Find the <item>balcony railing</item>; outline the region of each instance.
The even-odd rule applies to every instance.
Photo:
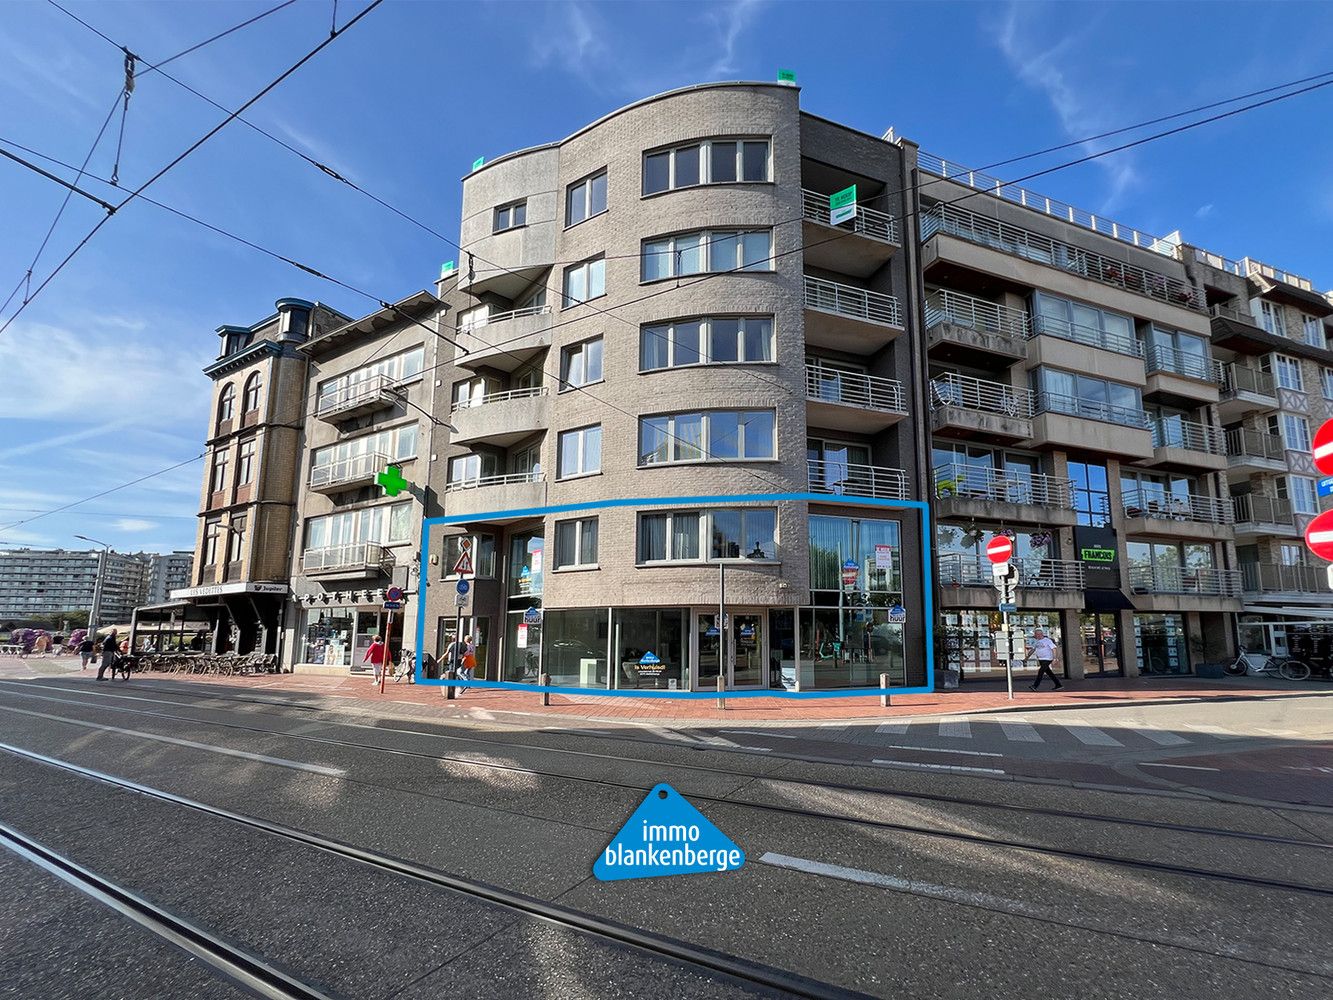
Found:
[[[1151,427],[1153,448],[1169,447],[1221,456],[1226,454],[1223,435],[1218,428],[1213,425],[1173,417],[1151,420]]]
[[[1065,510],[1073,510],[1072,485],[1070,480],[1039,473],[1017,472],[960,463],[950,463],[933,469],[935,494],[937,498],[955,498],[1039,506]]]
[[[1077,591],[1084,590],[1083,564],[1079,561],[1029,557],[1010,561],[1018,570],[1018,584],[1020,588]],[[940,555],[937,565],[940,585],[946,586],[993,586],[992,564],[986,560],[954,553]]]
[[[1131,334],[1122,334],[1038,314],[1033,317],[1034,334],[1053,337],[1135,357],[1143,357],[1143,344]]]
[[[317,404],[317,416],[324,417],[359,408],[369,403],[373,403],[385,398],[396,386],[395,382],[386,375],[379,374],[354,381],[341,382],[328,389],[320,392]]]
[[[807,459],[809,492],[827,494],[860,496],[885,499],[908,499],[907,474],[901,469],[819,459]]]
[[[836,403],[884,412],[905,413],[904,388],[900,381],[861,373],[843,371],[806,364],[806,390],[808,399]]]
[[[547,389],[544,385],[500,392],[479,394],[454,403],[451,408],[451,413],[456,413],[461,410],[474,409],[488,404],[520,399],[532,398],[547,395]]]
[[[496,313],[460,319],[457,329],[460,333],[473,331],[488,326],[519,318],[550,313],[551,309],[549,305],[537,305]]]
[[[1271,460],[1281,462],[1285,461],[1285,446],[1280,436],[1244,428],[1233,428],[1225,432],[1225,447],[1227,455],[1239,458],[1245,457]]]
[[[858,205],[856,213],[852,219],[835,228],[847,229],[855,233],[896,245],[900,243],[897,220],[885,213]],[[829,203],[829,195],[803,189],[803,215],[807,219],[828,225],[830,216]]]
[[[947,204],[938,204],[921,215],[922,241],[928,240],[939,232],[1142,295],[1203,312],[1207,308],[1202,293],[1187,282],[1057,240],[986,216],[982,216]]]
[[[947,323],[981,332],[998,334],[1024,340],[1032,336],[1032,324],[1028,312],[1014,309],[947,289],[939,289],[926,296],[926,329]]]
[[[372,479],[390,463],[395,460],[385,453],[376,452],[362,454],[325,464],[312,467],[309,482],[310,489]]]
[[[1034,413],[1050,412],[1137,428],[1147,429],[1150,424],[1149,414],[1142,410],[1045,391],[1039,391],[1034,394]]]
[[[507,474],[454,480],[449,481],[445,487],[445,493],[496,486],[506,486],[544,482],[544,472],[534,472]]]
[[[1285,525],[1294,527],[1295,523],[1294,513],[1289,500],[1269,497],[1257,494],[1249,494],[1232,497],[1235,523],[1246,525]]]
[[[1276,385],[1273,374],[1234,363],[1223,365],[1223,375],[1221,385],[1223,398],[1233,397],[1242,392],[1276,398]]]
[[[1240,567],[1243,591],[1251,593],[1262,593],[1266,592],[1324,594],[1328,593],[1327,568],[1302,565],[1289,565],[1269,563],[1253,563],[1241,562]]]
[[[1240,571],[1214,568],[1193,568],[1174,566],[1134,565],[1129,568],[1129,580],[1131,592],[1139,594],[1183,594],[1227,598],[1240,596],[1242,580]]]
[[[804,279],[805,307],[878,323],[901,327],[902,323],[898,300],[892,295],[872,291],[808,275]]]
[[[1014,418],[1030,418],[1033,413],[1033,393],[1028,390],[997,382],[979,379],[954,373],[949,373],[930,380],[930,400],[932,409],[955,407],[971,411],[991,413]]]
[[[1124,492],[1122,498],[1125,517],[1135,518],[1140,517],[1164,520],[1183,521],[1212,524],[1232,524],[1234,517],[1232,498],[1190,494],[1172,494],[1159,490],[1130,490]]]
[[[385,551],[381,545],[374,543],[356,543],[344,545],[306,549],[302,556],[302,564],[304,572],[341,569],[356,569],[370,567],[379,567],[385,560]]]
[[[1221,384],[1223,377],[1223,364],[1210,357],[1184,352],[1171,348],[1155,345],[1147,345],[1145,352],[1145,368],[1148,373],[1164,372]]]
[[[1210,306],[1208,312],[1211,317],[1226,319],[1252,326],[1257,326],[1258,324],[1253,315],[1249,312],[1227,304],[1215,304]]]

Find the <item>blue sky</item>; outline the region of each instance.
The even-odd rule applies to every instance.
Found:
[[[754,2],[624,4],[436,3],[389,0],[254,107],[248,117],[442,232],[457,235],[461,176],[475,159],[558,138],[624,103],[673,87],[718,79],[774,79],[779,67],[796,70],[805,109],[878,135],[890,126],[931,152],[977,166],[1162,114],[1333,69],[1333,8],[1325,4],[815,4]],[[186,459],[202,450],[209,386],[199,370],[215,356],[217,325],[254,323],[284,295],[319,299],[356,316],[374,304],[139,203],[118,214],[0,338],[0,527]],[[1333,87],[1184,135],[1041,178],[1033,189],[1157,234],[1182,229],[1185,239],[1231,257],[1252,256],[1333,287],[1333,183]],[[392,300],[426,287],[455,251],[235,122],[150,190],[155,197]],[[45,2],[7,2],[0,34],[0,135],[75,163],[81,161],[124,78],[120,53]],[[192,547],[201,468],[198,463],[69,511],[0,531],[0,545],[78,546],[77,532],[126,550]],[[329,33],[332,2],[303,0],[172,64],[171,72],[225,106],[239,105]],[[273,5],[248,2],[70,3],[71,10],[147,59],[157,61]],[[221,114],[160,76],[139,79],[127,121],[119,176],[134,187],[220,120]],[[23,275],[63,195],[60,188],[0,160],[0,301]],[[42,278],[99,218],[100,208],[74,200],[34,273]],[[115,123],[89,169],[109,177],[115,151]],[[1010,178],[1073,157],[1068,152],[1006,168]],[[340,24],[365,3],[341,0]]]

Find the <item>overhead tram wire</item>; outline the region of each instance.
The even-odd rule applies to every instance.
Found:
[[[297,0],[286,0],[269,9],[187,48],[155,64],[149,64],[135,73],[136,78],[143,76],[155,71],[160,71],[161,67],[196,51],[206,46],[294,4]]]
[[[144,190],[156,182],[234,120],[245,110],[256,103],[307,62],[385,1],[371,0],[369,5],[347,22],[337,33],[322,41],[247,101],[237,110],[207,132],[132,192],[101,220],[90,231],[25,300],[23,304],[0,326],[0,335],[50,283],[115,213],[140,196]],[[47,0],[57,6],[53,0]]]

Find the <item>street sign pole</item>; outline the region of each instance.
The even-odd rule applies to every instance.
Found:
[[[1006,671],[1008,700],[1013,700],[1014,696],[1013,687],[1013,651],[1009,620],[1009,612],[1005,610],[1002,614],[1002,629],[1006,638]]]
[[[380,693],[384,694],[386,677],[391,661],[390,645],[394,613],[391,608],[387,614],[387,620],[384,639],[384,651],[380,674]]]

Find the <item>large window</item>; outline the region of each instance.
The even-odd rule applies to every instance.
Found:
[[[605,258],[598,258],[573,265],[564,271],[564,306],[568,307],[605,295]]]
[[[858,565],[858,579],[851,589],[855,593],[866,594],[869,604],[880,605],[891,603],[890,596],[901,596],[903,586],[900,529],[898,521],[863,518],[812,515],[809,519],[809,545],[811,588],[816,603],[837,602],[837,592],[844,589],[843,568],[850,560]]]
[[[1167,371],[1199,379],[1213,379],[1213,367],[1208,341],[1199,335],[1153,326],[1148,330],[1146,360],[1151,371]]]
[[[563,349],[561,353],[561,390],[600,382],[603,377],[603,337],[597,337]]]
[[[1281,306],[1267,301],[1261,301],[1261,319],[1263,327],[1267,332],[1276,336],[1286,336],[1285,318]]]
[[[392,461],[403,461],[417,456],[418,425],[414,423],[343,441],[313,451],[313,467],[320,468],[348,461],[365,455],[381,455]]]
[[[717,410],[698,413],[671,414],[640,418],[639,465],[679,462],[753,460],[770,460],[775,457],[774,410],[756,410],[736,411]]]
[[[1079,524],[1095,526],[1103,526],[1109,523],[1109,492],[1106,465],[1070,461],[1067,467],[1067,473],[1073,485],[1073,500]]]
[[[569,186],[566,193],[566,226],[572,226],[607,210],[607,170],[602,170]]]
[[[1056,412],[1078,417],[1144,428],[1148,427],[1148,417],[1142,408],[1140,390],[1132,386],[1084,375],[1041,366],[1031,373],[1032,387],[1037,396],[1037,411]]]
[[[1303,417],[1288,413],[1281,413],[1281,435],[1287,450],[1306,452],[1311,450],[1311,439],[1308,421]]]
[[[707,184],[743,182],[764,182],[770,179],[770,144],[768,139],[715,139],[681,145],[674,148],[644,153],[642,193],[648,195],[668,190]]]
[[[1272,369],[1279,387],[1296,391],[1304,391],[1303,373],[1300,361],[1294,358],[1279,354],[1273,355]]]
[[[501,474],[499,457],[491,453],[475,453],[449,458],[448,473],[448,483],[452,485],[475,483],[483,479],[489,479]]]
[[[770,229],[756,230],[708,230],[683,233],[642,243],[641,281],[646,282],[667,278],[708,272],[745,271],[773,271],[772,246],[772,233]]]
[[[1129,317],[1099,309],[1079,302],[1058,298],[1042,292],[1035,296],[1034,322],[1038,333],[1087,344],[1116,352],[1137,355],[1141,349],[1134,333],[1133,322]]]
[[[382,376],[391,383],[397,383],[421,375],[424,365],[424,347],[419,346],[404,352],[378,360],[354,372],[321,383],[318,390],[319,409],[322,410],[336,399],[355,397],[359,387]]]
[[[202,556],[202,566],[213,566],[217,560],[218,539],[221,532],[220,519],[213,518],[206,521],[204,526]]]
[[[555,526],[555,569],[596,567],[598,560],[598,519],[594,517],[562,521],[557,522]]]
[[[1318,317],[1302,314],[1302,326],[1305,342],[1310,345],[1322,348],[1326,347],[1326,341],[1322,322]]]
[[[241,561],[247,521],[245,516],[233,516],[230,520],[227,544],[227,563],[235,563]]]
[[[702,510],[687,510],[640,514],[638,559],[640,563],[729,560],[734,559],[773,560],[777,558],[776,510],[769,508],[718,508]]]
[[[496,542],[494,534],[478,534],[472,535],[457,535],[445,536],[442,541],[441,580],[454,576],[453,568],[457,563],[463,551],[460,543],[464,540],[469,540],[473,568],[472,575],[477,578],[491,578],[495,577],[496,559]]]
[[[558,435],[558,478],[563,479],[596,473],[600,471],[602,429],[599,424],[584,428],[562,432]]]
[[[749,317],[708,317],[682,320],[646,326],[641,329],[640,344],[640,371],[647,371],[704,364],[769,362],[774,360],[773,319],[766,316]]]
[[[391,544],[409,541],[411,530],[411,501],[348,511],[309,519],[306,524],[306,549],[318,549],[366,543]]]
[[[217,419],[219,423],[229,421],[233,418],[236,392],[234,383],[228,383],[222,388],[219,398]]]
[[[497,233],[526,225],[526,200],[522,200],[498,207],[494,211],[493,232]]]
[[[255,372],[248,377],[245,383],[242,399],[241,413],[245,414],[258,410],[261,385],[260,373]]]
[[[229,459],[229,450],[224,447],[214,452],[210,483],[210,494],[225,491],[227,483],[227,471]]]
[[[1277,497],[1290,500],[1293,511],[1298,514],[1312,515],[1319,513],[1315,483],[1312,478],[1292,475],[1283,477],[1277,477],[1275,483]]]

